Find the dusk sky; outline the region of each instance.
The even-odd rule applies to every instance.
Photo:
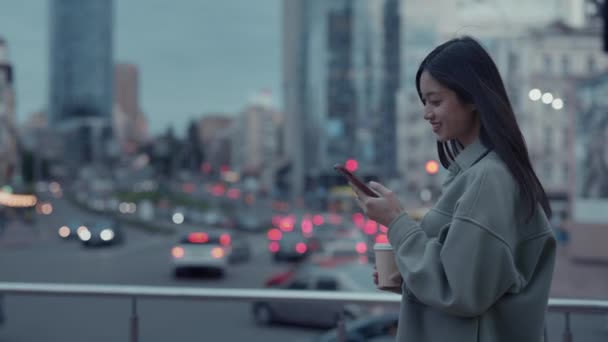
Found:
[[[150,122],[150,130],[154,134],[164,131],[168,125],[173,124],[180,135],[189,120],[210,112],[220,112],[234,115],[245,107],[254,93],[267,88],[273,92],[275,103],[280,104],[280,0],[257,0],[253,3],[239,0],[183,0],[172,2],[161,0],[115,0],[114,62],[127,62],[137,64],[140,69],[140,104]],[[0,33],[7,41],[16,75],[18,121],[22,122],[33,112],[46,108],[48,88],[48,1],[30,0],[2,0],[0,15]]]

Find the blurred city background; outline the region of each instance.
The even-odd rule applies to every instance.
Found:
[[[344,179],[332,169],[338,162],[368,181],[377,180],[394,190],[412,216],[419,220],[438,198],[446,171],[438,164],[434,134],[425,121],[413,78],[421,61],[436,45],[456,36],[472,34],[487,48],[500,69],[538,175],[549,195],[554,213],[552,223],[560,246],[551,297],[608,299],[608,60],[604,0],[187,0],[0,0],[0,281],[13,282],[181,286],[217,288],[283,288],[373,292],[373,243],[386,240],[387,228],[362,216]],[[338,312],[375,329],[365,340],[390,338],[395,318],[387,308],[280,307],[267,303],[213,305],[209,302],[151,301],[143,303],[140,312],[142,341],[314,340],[335,325]],[[126,341],[129,305],[117,300],[69,297],[25,297],[0,294],[0,341]],[[580,315],[572,317],[573,329],[582,341],[608,341],[608,318]],[[549,316],[550,336],[561,334],[562,318]]]

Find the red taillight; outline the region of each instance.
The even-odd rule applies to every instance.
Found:
[[[301,228],[302,232],[306,234],[311,233],[313,229],[313,225],[311,221],[309,220],[303,220],[301,224]]]
[[[372,220],[368,220],[365,225],[364,230],[365,233],[369,235],[371,235],[376,234],[378,229],[378,223]]]
[[[274,228],[272,229],[270,229],[267,234],[268,240],[273,241],[277,241],[281,240],[282,236],[282,234],[281,230]]]
[[[359,254],[363,254],[366,253],[367,249],[367,246],[365,242],[358,242],[356,245],[356,250]]]
[[[306,243],[302,242],[298,242],[300,243],[297,243],[295,248],[298,253],[301,254],[302,254],[306,253],[307,249],[307,247]]]
[[[385,234],[378,234],[376,237],[375,242],[378,243],[389,243],[388,240],[387,235]]]
[[[217,197],[218,196],[223,196],[226,190],[224,185],[222,184],[217,184],[212,187],[212,194]]]
[[[188,237],[188,241],[191,243],[204,243],[208,242],[208,237],[207,233],[202,233],[198,232],[200,233],[190,233]]]
[[[318,226],[323,224],[324,223],[324,219],[323,216],[319,215],[315,215],[312,220],[314,225]]]
[[[292,221],[288,219],[283,219],[280,225],[280,229],[286,232],[292,231],[294,225]]]
[[[363,214],[359,213],[355,213],[352,218],[355,225],[360,228],[363,228],[365,224],[365,218]]]
[[[171,252],[172,256],[175,258],[181,258],[184,256],[185,252],[183,248],[181,247],[174,247]]]
[[[220,243],[224,246],[229,246],[231,242],[231,238],[229,234],[225,233],[220,236]]]
[[[265,282],[265,287],[269,287],[282,284],[286,282],[288,280],[293,277],[294,271],[290,270],[279,274],[272,277]]]
[[[227,193],[227,197],[231,198],[232,199],[238,199],[241,197],[241,193],[240,189],[236,188],[231,188],[233,189],[229,189]]]
[[[278,242],[274,241],[273,241],[269,243],[268,248],[270,252],[275,253],[279,251],[280,250],[280,246]]]

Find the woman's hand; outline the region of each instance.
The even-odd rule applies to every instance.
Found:
[[[388,278],[392,281],[395,281],[401,284],[403,284],[403,280],[400,273],[397,271]],[[379,285],[377,268],[374,265],[373,280],[373,281],[377,288]],[[385,290],[393,293],[402,294],[402,292],[401,287],[397,288],[391,288]]]
[[[378,193],[380,197],[376,198],[368,196],[351,183],[350,185],[356,195],[358,204],[367,216],[371,219],[387,227],[392,221],[403,213],[403,210],[400,202],[397,198],[393,191],[376,182],[370,182],[369,185],[371,189]]]

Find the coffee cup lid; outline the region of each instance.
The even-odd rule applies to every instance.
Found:
[[[376,243],[374,246],[374,250],[391,250],[393,249],[391,245],[387,243]]]

